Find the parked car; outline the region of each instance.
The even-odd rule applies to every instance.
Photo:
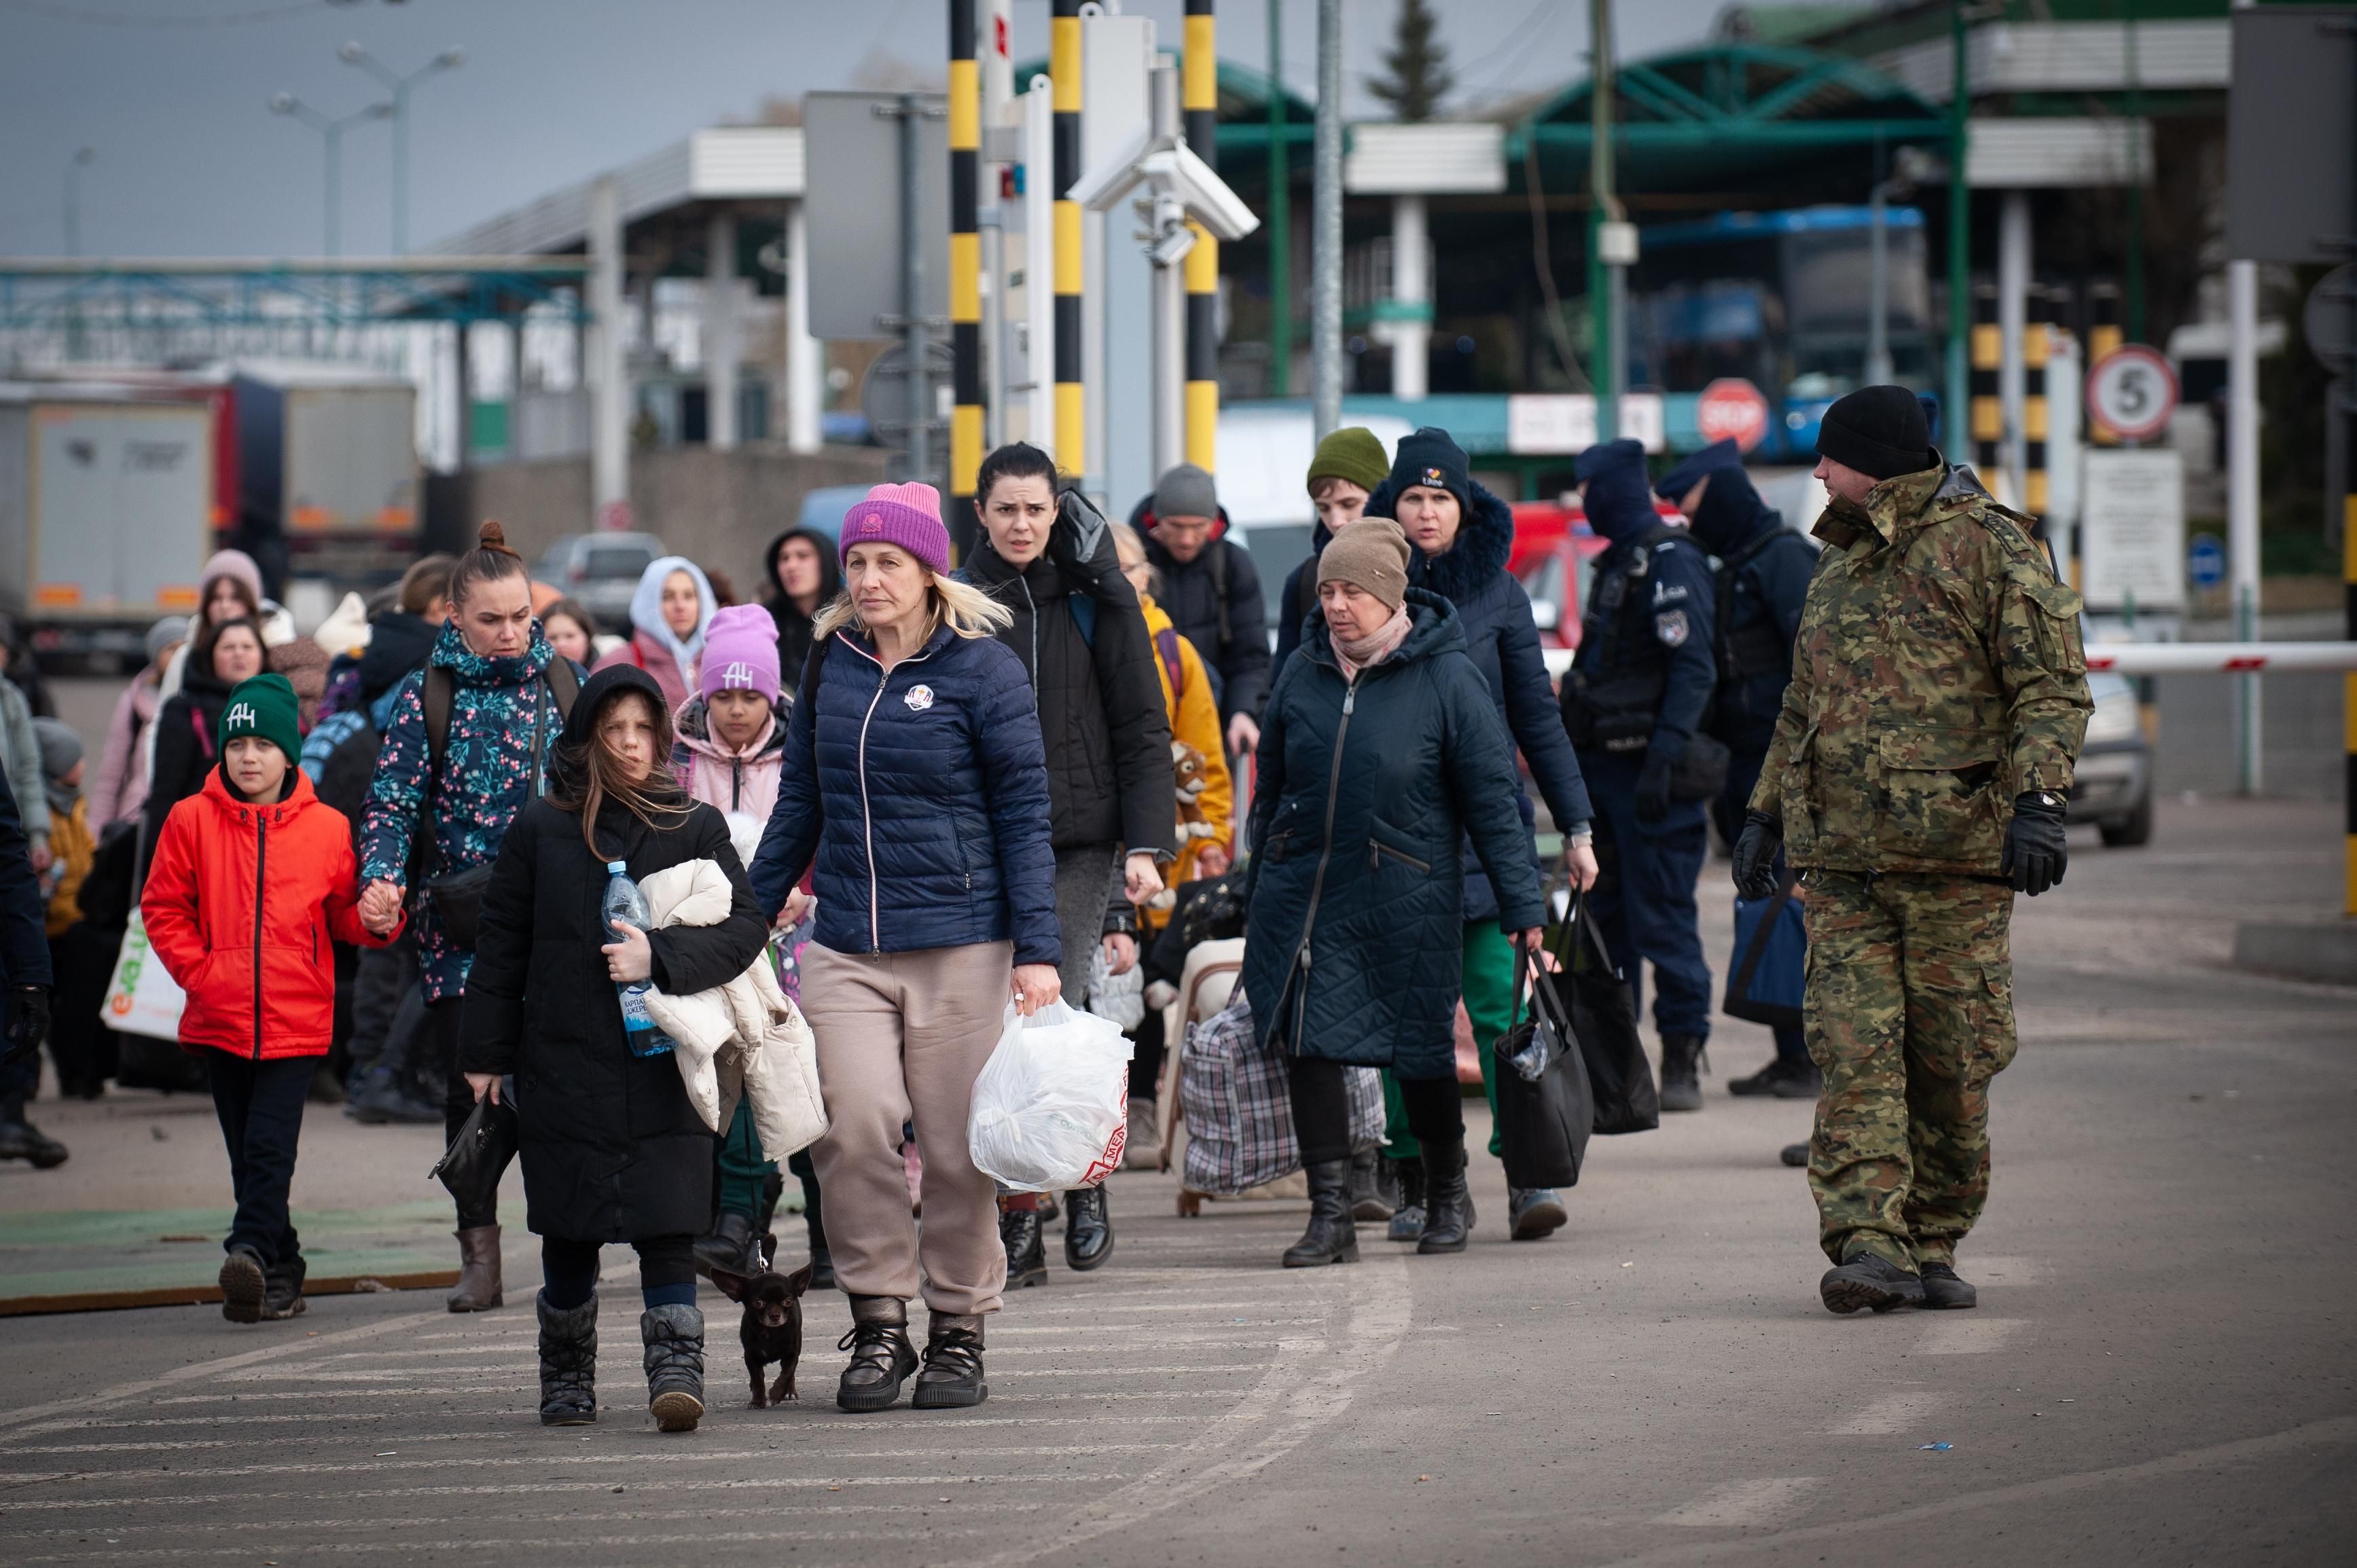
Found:
[[[578,601],[597,619],[600,631],[628,636],[630,603],[640,577],[651,562],[668,553],[660,538],[644,532],[588,532],[564,536],[545,550],[533,575]]]
[[[2153,825],[2152,752],[2144,731],[2141,709],[2133,682],[2116,673],[2096,672],[2086,677],[2093,708],[2088,721],[2067,809],[2070,822],[2094,822],[2106,847],[2137,846],[2149,842]]]

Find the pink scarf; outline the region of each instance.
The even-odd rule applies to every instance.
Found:
[[[1334,638],[1332,643],[1338,662],[1348,683],[1354,683],[1361,671],[1381,662],[1402,644],[1414,625],[1404,603],[1383,626],[1366,637],[1353,641]]]

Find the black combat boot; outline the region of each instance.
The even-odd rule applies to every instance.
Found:
[[[1728,1082],[1729,1094],[1738,1097],[1771,1096],[1780,1099],[1815,1099],[1820,1091],[1823,1078],[1813,1063],[1806,1061],[1789,1061],[1780,1057],[1753,1075]]]
[[[804,1197],[804,1215],[808,1235],[809,1252],[813,1270],[810,1290],[834,1290],[838,1284],[823,1222],[821,1190],[813,1175],[800,1177]]]
[[[699,1307],[689,1304],[667,1304],[642,1311],[640,1324],[651,1410],[662,1432],[693,1432],[704,1412],[704,1317]]]
[[[899,1402],[902,1382],[919,1368],[919,1359],[908,1337],[906,1305],[897,1297],[853,1295],[850,1299],[854,1325],[838,1344],[838,1349],[851,1351],[851,1359],[840,1376],[837,1405],[848,1412],[870,1412],[890,1408]]]
[[[1041,1216],[1037,1208],[1001,1210],[1000,1231],[1007,1260],[1006,1289],[1045,1284],[1048,1278],[1044,1259],[1044,1233]]]
[[[1066,1194],[1066,1225],[1063,1248],[1068,1266],[1076,1272],[1088,1272],[1103,1266],[1113,1255],[1115,1239],[1103,1186],[1071,1190]]]
[[[536,1294],[541,1401],[540,1418],[545,1426],[591,1425],[597,1419],[595,1387],[598,1301],[594,1293],[587,1303],[570,1309],[554,1308],[544,1290]]]
[[[1664,1035],[1662,1038],[1662,1072],[1659,1097],[1660,1109],[1666,1112],[1695,1112],[1703,1109],[1703,1100],[1698,1081],[1698,1068],[1706,1042],[1701,1036],[1684,1035]]]
[[[1420,1254],[1455,1253],[1464,1251],[1477,1219],[1467,1179],[1467,1148],[1461,1136],[1444,1144],[1428,1139],[1422,1142],[1426,1182],[1426,1221],[1417,1249]]]
[[[928,1342],[911,1398],[912,1409],[962,1408],[979,1404],[988,1397],[983,1365],[984,1319],[979,1316],[947,1315],[937,1312],[931,1314]]]
[[[764,1273],[764,1262],[754,1217],[725,1210],[716,1218],[712,1233],[696,1240],[693,1249],[695,1263],[706,1273],[726,1273],[750,1278]]]
[[[1976,1287],[1958,1276],[1951,1263],[1929,1262],[1918,1265],[1923,1298],[1917,1304],[1927,1309],[1972,1309],[1977,1305]]]
[[[1309,1221],[1302,1238],[1283,1254],[1283,1265],[1288,1268],[1357,1262],[1359,1256],[1351,1203],[1352,1162],[1347,1159],[1317,1162],[1306,1165],[1311,1206]]]
[[[1384,1162],[1379,1149],[1371,1148],[1354,1152],[1349,1163],[1349,1192],[1352,1219],[1371,1222],[1388,1220],[1396,1208],[1392,1196],[1384,1192]]]
[[[265,1286],[261,1316],[264,1320],[282,1320],[303,1315],[307,1308],[302,1291],[307,1270],[306,1262],[299,1254],[292,1261],[271,1264],[265,1271]]]
[[[1903,1305],[1922,1304],[1925,1296],[1924,1283],[1915,1275],[1870,1252],[1860,1251],[1851,1252],[1841,1265],[1825,1273],[1820,1283],[1821,1298],[1829,1309],[1844,1316],[1867,1307],[1878,1314]]]
[[[1412,1156],[1394,1163],[1398,1183],[1398,1200],[1389,1222],[1387,1239],[1394,1241],[1415,1241],[1423,1235],[1426,1220],[1426,1189],[1425,1166],[1421,1156]]]

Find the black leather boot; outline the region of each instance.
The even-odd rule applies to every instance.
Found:
[[[1671,1112],[1695,1112],[1703,1109],[1703,1099],[1698,1081],[1698,1069],[1705,1045],[1703,1037],[1686,1035],[1664,1035],[1662,1039],[1662,1071],[1659,1099],[1661,1110]]]
[[[981,1316],[947,1315],[936,1312],[931,1315],[928,1342],[911,1398],[912,1409],[962,1408],[979,1404],[988,1397],[983,1365],[984,1319]]]
[[[908,1336],[906,1305],[897,1297],[853,1295],[850,1299],[854,1325],[838,1344],[838,1349],[851,1351],[851,1360],[840,1376],[837,1405],[845,1412],[870,1412],[890,1408],[899,1402],[902,1382],[918,1369],[919,1359]]]
[[[1303,1237],[1283,1254],[1282,1262],[1287,1268],[1356,1262],[1359,1256],[1351,1201],[1352,1161],[1346,1159],[1312,1163],[1306,1166],[1311,1206],[1310,1218]]]
[[[1427,1139],[1423,1142],[1426,1183],[1426,1223],[1417,1249],[1420,1254],[1453,1253],[1464,1251],[1476,1220],[1467,1179],[1467,1150],[1462,1137],[1445,1144]]]
[[[704,1412],[704,1319],[700,1308],[693,1305],[667,1304],[642,1311],[640,1325],[651,1410],[662,1432],[693,1432]]]
[[[1349,1163],[1349,1190],[1351,1218],[1358,1220],[1388,1221],[1396,1205],[1383,1192],[1383,1160],[1378,1149],[1369,1148],[1354,1152]]]
[[[753,1217],[723,1210],[715,1222],[713,1232],[694,1243],[694,1262],[707,1273],[718,1272],[751,1278],[765,1271],[759,1239],[761,1234]]]
[[[493,1224],[459,1230],[455,1234],[461,1249],[461,1270],[455,1287],[446,1298],[447,1309],[454,1314],[494,1309],[503,1305],[501,1269],[500,1227]]]
[[[1903,1305],[1921,1305],[1926,1291],[1920,1276],[1868,1251],[1852,1251],[1840,1266],[1829,1271],[1820,1279],[1821,1299],[1831,1311],[1844,1316],[1866,1307],[1878,1314]]]
[[[1398,1201],[1389,1222],[1387,1239],[1394,1241],[1415,1241],[1423,1235],[1426,1217],[1425,1168],[1421,1156],[1412,1156],[1394,1163],[1398,1186]]]
[[[562,1310],[552,1307],[544,1290],[536,1294],[539,1332],[538,1347],[541,1397],[540,1416],[544,1426],[589,1425],[597,1421],[595,1381],[598,1301],[595,1294],[579,1307]]]
[[[1066,1224],[1063,1251],[1069,1267],[1077,1272],[1088,1272],[1103,1266],[1113,1255],[1115,1239],[1104,1189],[1101,1187],[1071,1190],[1066,1196]]]
[[[1007,1290],[1046,1283],[1048,1276],[1044,1260],[1044,1235],[1041,1214],[1036,1209],[1002,1209],[999,1228],[1007,1260]]]

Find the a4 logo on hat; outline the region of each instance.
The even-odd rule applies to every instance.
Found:
[[[754,679],[752,668],[748,662],[735,661],[726,665],[721,672],[723,689],[748,689],[754,686]]]
[[[241,703],[231,706],[224,714],[222,724],[225,730],[242,725],[259,728],[258,712],[250,703]]]

